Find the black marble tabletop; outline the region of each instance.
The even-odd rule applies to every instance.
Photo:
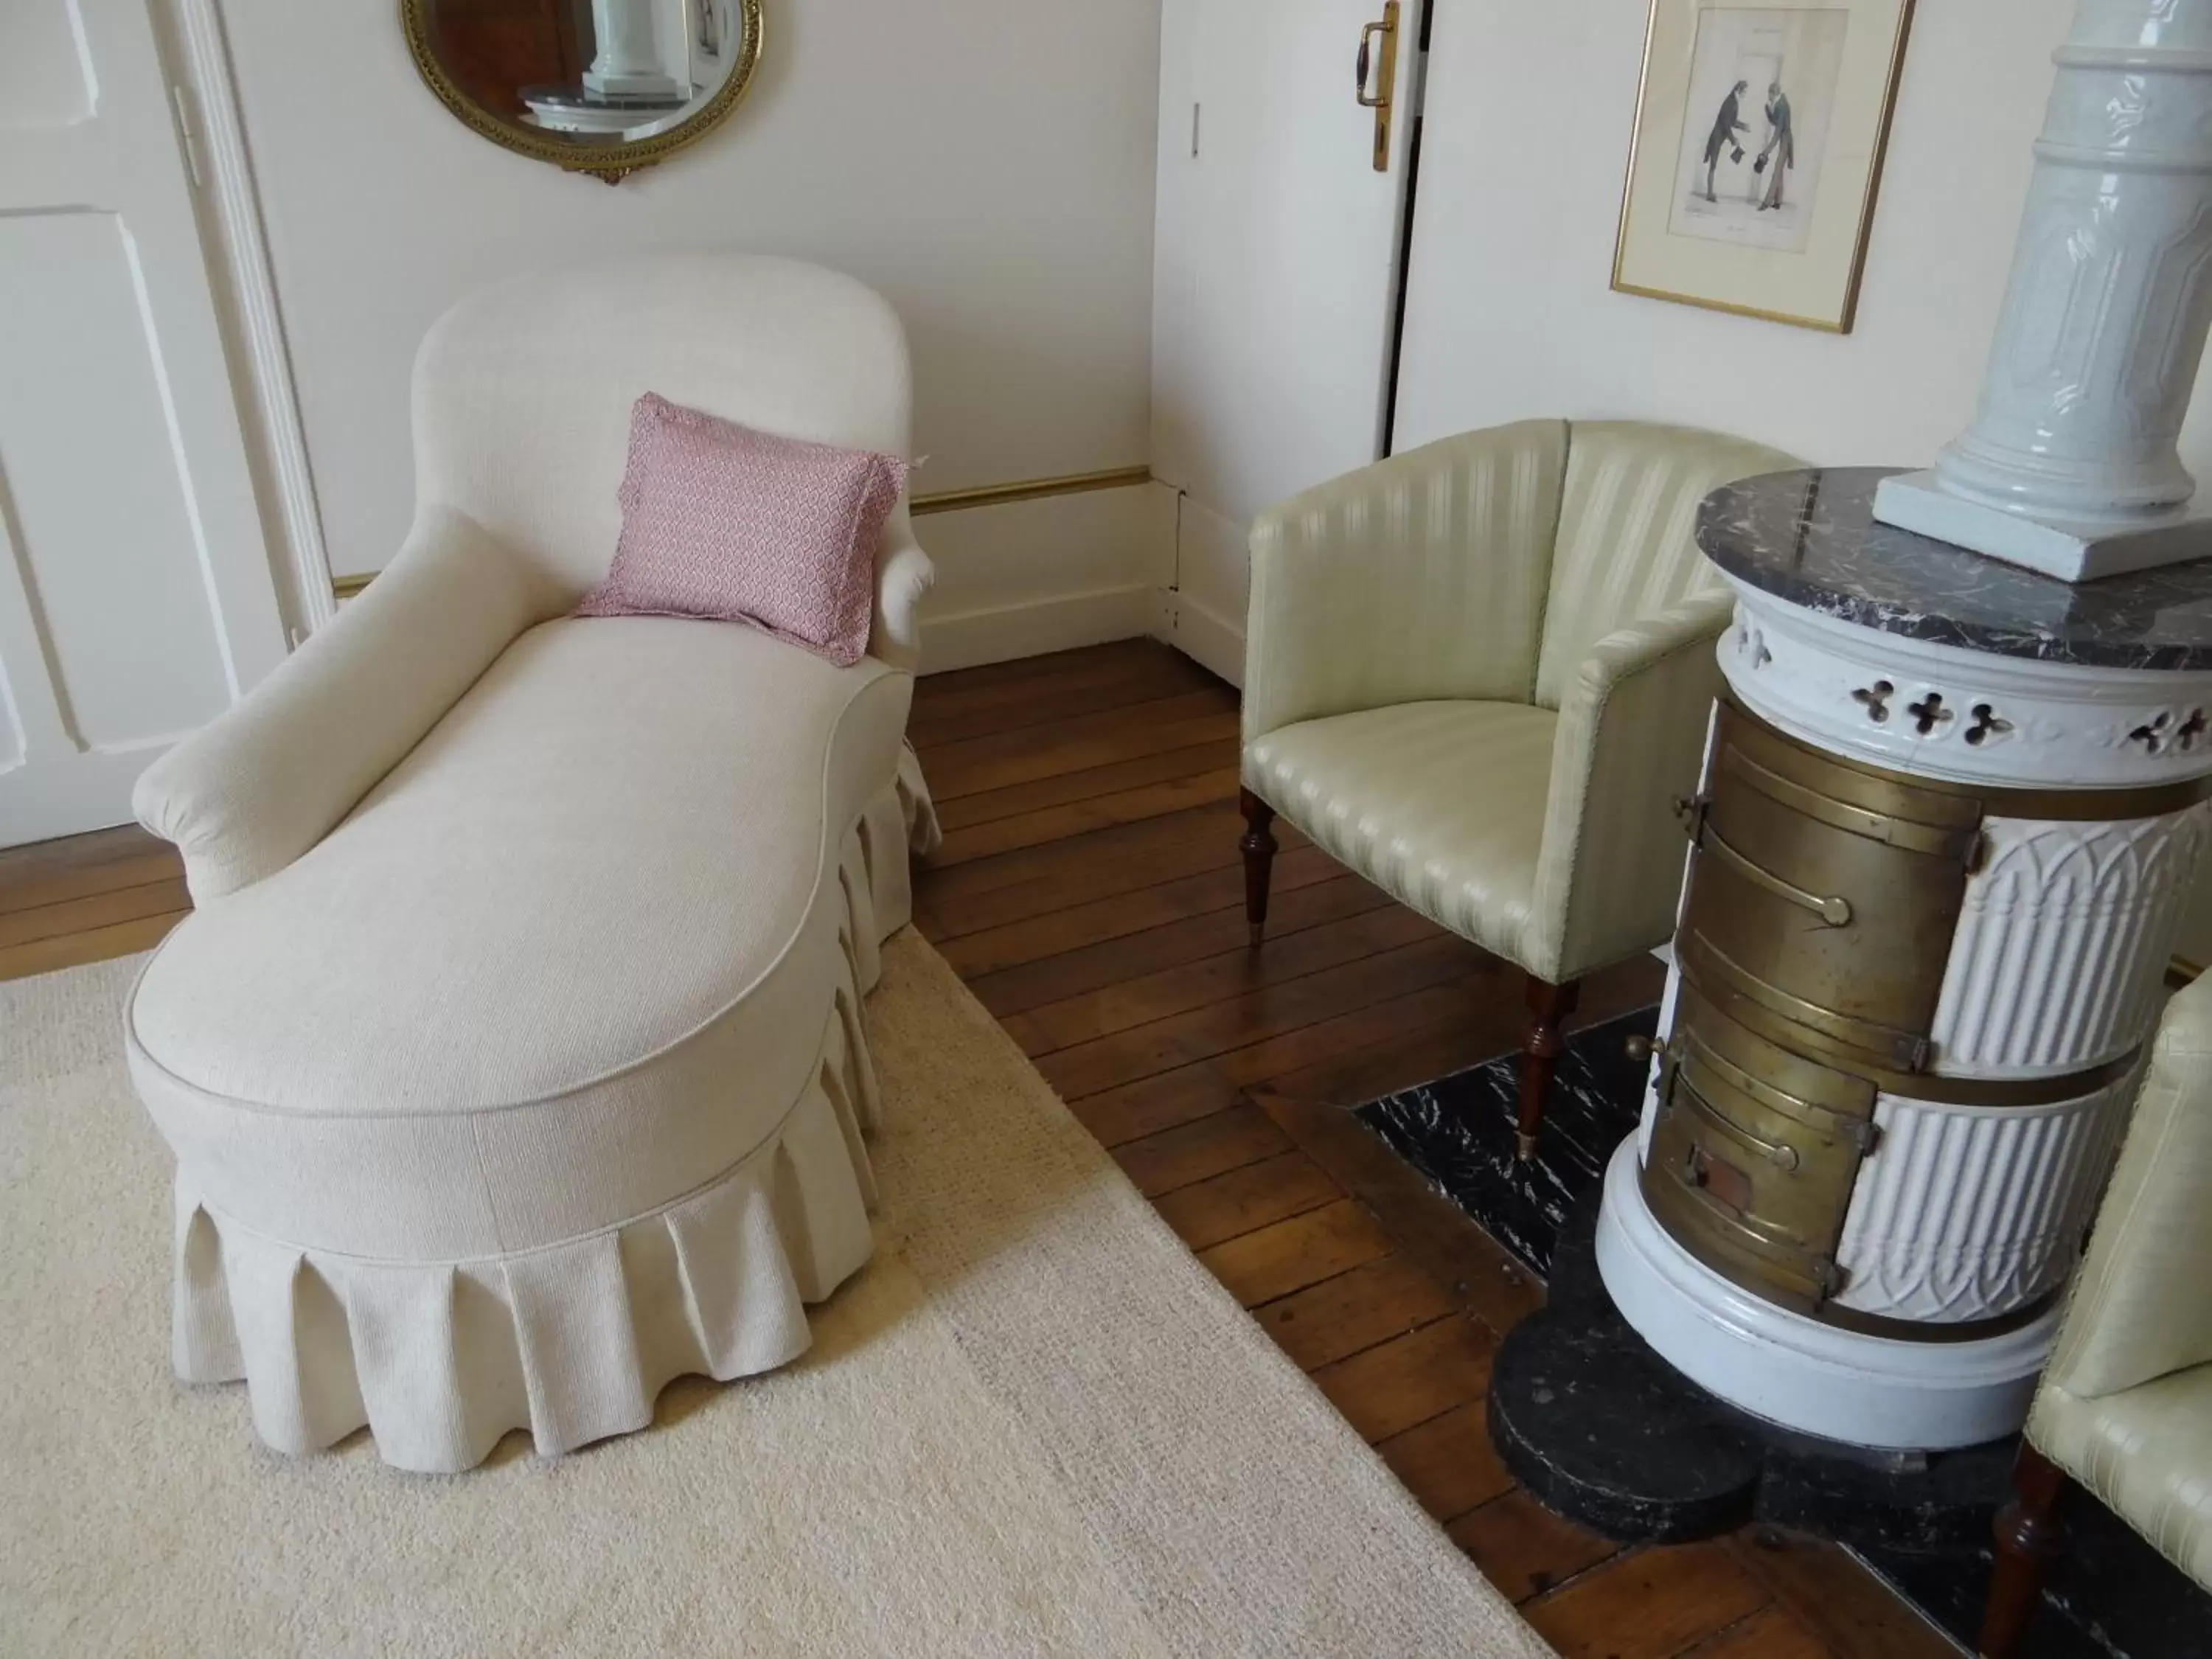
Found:
[[[1745,479],[1712,493],[1700,506],[1696,538],[1707,556],[1738,580],[1817,612],[1875,629],[1988,653],[2093,666],[2169,671],[2212,670],[2212,559],[2075,585],[1873,520],[1871,511],[1876,482],[1898,468],[1838,468],[1778,472]]]

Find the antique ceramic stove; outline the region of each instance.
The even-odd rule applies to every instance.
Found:
[[[1725,1401],[1769,1422],[1861,1447],[1931,1449],[1986,1442],[2016,1431],[2057,1328],[2059,1297],[2107,1172],[2160,1005],[2162,976],[2212,817],[2212,563],[2177,567],[2075,586],[1872,520],[1875,469],[1765,476],[1718,492],[1703,506],[1698,539],[1738,595],[1700,793],[1680,806],[1693,848],[1642,1125],[1609,1165],[1596,1241],[1598,1267],[1618,1312],[1674,1368]]]

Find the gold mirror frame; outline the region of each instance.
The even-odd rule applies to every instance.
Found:
[[[673,128],[643,139],[593,147],[538,137],[527,130],[495,117],[471,100],[447,72],[432,49],[426,12],[428,0],[398,0],[409,50],[420,76],[447,110],[471,131],[512,152],[575,173],[589,173],[611,185],[694,143],[726,119],[749,87],[758,64],[763,40],[762,0],[736,0],[744,22],[744,48],[724,82],[707,103]]]

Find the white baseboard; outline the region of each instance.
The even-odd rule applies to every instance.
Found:
[[[1138,586],[1049,598],[950,615],[924,614],[921,673],[929,674],[1140,636],[1151,632],[1155,589]]]
[[[1152,544],[1172,530],[1172,517],[1159,511],[1159,488],[1147,483],[1027,499],[933,514],[917,521],[918,538],[937,566],[938,580],[921,612],[923,673],[933,673],[1143,635],[1152,629],[1152,604],[1158,569],[1166,560]]]
[[[1233,685],[1241,686],[1245,657],[1243,628],[1193,599],[1187,592],[1166,592],[1160,594],[1155,630],[1159,637]]]

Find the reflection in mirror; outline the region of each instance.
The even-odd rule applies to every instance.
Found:
[[[567,166],[615,176],[662,155],[714,125],[735,101],[758,58],[759,0],[403,0],[410,40],[426,79],[463,120],[507,146]]]

